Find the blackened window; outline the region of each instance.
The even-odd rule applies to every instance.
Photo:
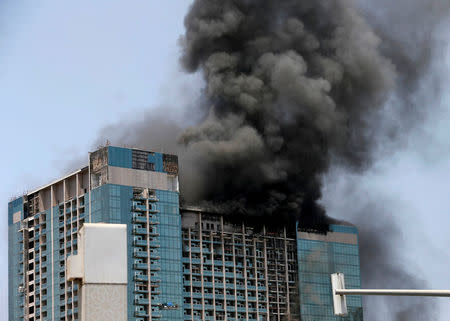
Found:
[[[132,153],[132,168],[135,169],[153,171],[155,170],[154,165],[153,163],[149,163],[148,161],[148,157],[150,153],[145,151],[133,150]]]

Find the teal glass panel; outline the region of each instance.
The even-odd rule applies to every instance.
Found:
[[[163,172],[163,158],[161,153],[150,153],[148,156],[148,162],[154,164],[155,171],[159,172]]]
[[[130,149],[118,147],[109,146],[108,149],[108,165],[113,166],[127,168],[132,168],[132,150]]]

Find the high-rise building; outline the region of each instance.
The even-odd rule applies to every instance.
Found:
[[[97,225],[83,223],[98,223],[117,224],[126,227],[126,260],[122,260],[127,275],[126,292],[126,319],[138,321],[155,320],[301,320],[305,321],[330,320],[362,320],[362,305],[360,297],[348,298],[350,314],[346,317],[333,316],[330,282],[330,273],[345,272],[348,288],[358,288],[360,284],[357,230],[353,226],[332,225],[329,232],[323,234],[293,228],[249,225],[218,213],[213,213],[197,208],[187,207],[180,209],[178,177],[178,160],[176,156],[140,150],[107,146],[89,154],[88,166],[47,185],[11,201],[8,208],[9,266],[9,321],[26,320],[88,320],[81,312],[89,296],[81,295],[83,283],[70,273],[72,259],[81,252],[81,246],[90,247],[89,243],[83,239],[88,232],[95,236]],[[100,300],[97,309],[103,308]]]

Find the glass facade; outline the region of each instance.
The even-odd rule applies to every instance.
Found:
[[[311,233],[298,232],[297,245],[298,267],[300,302],[300,313],[302,317],[302,321],[340,321],[344,320],[349,321],[363,321],[362,304],[362,300],[360,296],[346,296],[349,314],[345,317],[334,316],[331,292],[330,274],[340,272],[344,273],[345,277],[346,288],[360,288],[360,276],[359,253],[357,238],[357,228],[349,226],[331,225],[330,232],[324,235],[319,235]]]
[[[182,279],[181,248],[181,219],[179,209],[179,197],[178,193],[166,191],[156,191],[156,195],[159,201],[156,205],[156,209],[160,212],[159,219],[159,237],[160,245],[159,252],[161,269],[158,273],[161,282],[159,298],[159,304],[165,305],[165,308],[160,310],[162,320],[170,320],[179,321],[183,320],[182,309]]]

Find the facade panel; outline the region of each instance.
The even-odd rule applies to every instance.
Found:
[[[112,146],[108,146],[108,164],[109,166],[113,166],[127,168],[132,168],[132,150],[125,148],[116,147]]]

